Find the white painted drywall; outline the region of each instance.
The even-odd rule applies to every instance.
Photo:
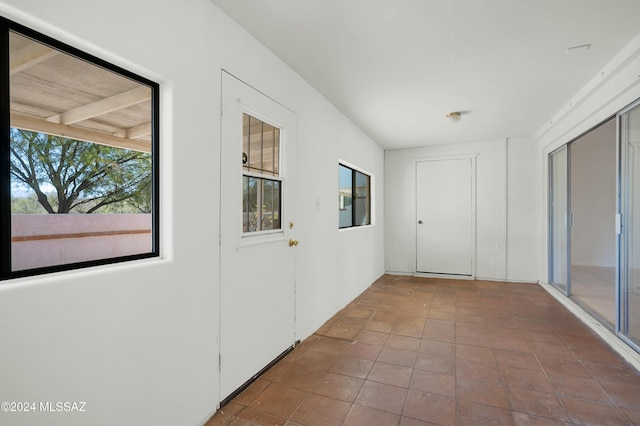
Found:
[[[218,348],[219,265],[218,234],[219,215],[220,79],[222,67],[296,112],[298,129],[297,240],[297,338],[305,338],[384,272],[383,151],[289,68],[207,0],[159,1],[112,0],[108,2],[25,0],[1,0],[0,14],[161,83],[161,258],[30,278],[0,283],[0,401],[86,401],[85,413],[0,413],[0,423],[16,425],[142,425],[192,425],[204,423],[214,412],[219,399],[217,362]],[[337,169],[340,158],[373,174],[375,217],[373,225],[340,233],[337,222]]]
[[[507,280],[514,281],[536,282],[539,265],[540,241],[538,229],[540,212],[539,199],[539,166],[537,152],[537,146],[531,138],[509,138],[508,142],[507,171],[507,242],[506,246],[507,256]]]

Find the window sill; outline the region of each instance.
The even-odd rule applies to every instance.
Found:
[[[371,228],[375,226],[374,224],[368,224],[370,225],[355,226],[340,228],[338,228],[339,233],[340,232],[344,232],[352,230],[360,229],[364,229]]]

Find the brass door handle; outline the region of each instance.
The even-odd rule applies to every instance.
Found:
[[[289,247],[296,246],[298,245],[298,241],[296,240],[290,239],[289,242]]]

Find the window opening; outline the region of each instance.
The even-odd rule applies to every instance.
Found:
[[[371,224],[371,199],[370,176],[364,173],[339,163],[339,189],[338,193],[339,215],[339,228],[344,228],[367,225]]]
[[[251,233],[265,231],[281,230],[282,181],[280,174],[280,129],[248,114],[243,112],[243,148],[242,157],[243,179],[243,204],[242,208],[243,222],[243,233]]]
[[[0,95],[4,115],[1,144],[6,155],[0,164],[0,174],[4,187],[1,212],[2,279],[155,256],[159,255],[158,210],[158,84],[17,24],[0,18],[0,24],[6,45],[5,59],[0,62],[4,75]]]

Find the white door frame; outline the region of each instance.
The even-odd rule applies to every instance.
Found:
[[[295,247],[288,243],[295,238],[295,198],[296,118],[295,113],[222,69],[222,101],[220,162],[220,282],[219,311],[220,317],[219,342],[219,394],[222,404],[256,378],[259,373],[293,347],[296,341],[295,318]],[[282,185],[280,218],[281,229],[248,233],[242,231],[242,207],[243,175],[256,175],[242,169],[242,116],[243,112],[281,129],[279,175]]]
[[[443,278],[447,278],[463,280],[474,280],[476,276],[476,265],[477,261],[476,238],[477,219],[476,204],[476,166],[478,154],[469,154],[465,155],[423,157],[414,159],[415,191],[416,201],[414,215],[415,256],[416,256],[414,276],[420,277]],[[432,161],[455,160],[460,160],[464,159],[471,159],[471,214],[472,218],[471,225],[471,276],[461,275],[435,274],[420,272],[417,271],[418,242],[417,234],[418,220],[418,208],[417,199],[419,187],[418,178],[418,163]]]

